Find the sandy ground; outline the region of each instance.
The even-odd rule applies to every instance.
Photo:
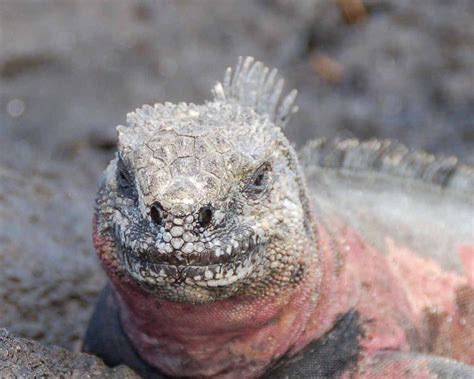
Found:
[[[287,88],[298,88],[300,111],[286,132],[297,146],[310,139],[320,137],[395,138],[412,148],[421,148],[437,154],[455,154],[468,163],[474,163],[474,3],[470,0],[442,1],[363,1],[362,7],[348,8],[340,4],[359,4],[357,0],[340,2],[310,0],[298,1],[156,1],[33,1],[1,0],[0,5],[0,283],[0,325],[20,336],[69,348],[77,347],[98,292],[104,279],[92,250],[90,223],[96,182],[114,150],[116,125],[123,123],[127,112],[145,103],[186,101],[201,102],[210,96],[210,89],[226,67],[235,63],[238,55],[252,55],[270,65],[279,68],[288,80]]]

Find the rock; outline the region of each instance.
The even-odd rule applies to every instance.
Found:
[[[140,378],[135,372],[124,366],[120,366],[113,368],[109,368],[99,359],[93,356],[86,354],[73,352],[54,346],[45,346],[37,342],[21,338],[15,337],[5,329],[0,329],[0,377],[32,378],[45,377],[92,378],[103,378],[126,379]]]
[[[20,336],[72,349],[80,342],[97,295],[103,285],[103,276],[92,246],[90,225],[94,197],[92,188],[96,186],[94,176],[89,174],[79,162],[66,165],[50,160],[21,143],[11,144],[1,141],[0,147],[0,325]],[[91,171],[93,166],[92,159],[87,166]]]

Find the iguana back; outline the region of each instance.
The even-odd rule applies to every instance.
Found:
[[[387,239],[392,239],[395,243],[406,246],[422,256],[432,257],[447,269],[463,272],[463,267],[460,257],[456,252],[461,244],[474,244],[474,168],[459,163],[455,157],[443,158],[420,152],[411,152],[404,146],[393,141],[382,141],[374,140],[363,142],[355,140],[335,141],[315,140],[307,144],[300,153],[301,160],[312,199],[316,208],[316,213],[336,213],[378,248],[382,253],[387,251]]]

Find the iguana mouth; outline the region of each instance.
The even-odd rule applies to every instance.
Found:
[[[262,246],[258,245],[248,252],[241,258],[227,263],[223,263],[204,265],[178,265],[167,263],[156,263],[148,261],[138,257],[128,249],[121,249],[119,255],[123,265],[131,276],[138,281],[153,285],[172,283],[180,283],[184,282],[204,287],[218,287],[230,285],[248,276],[258,262]]]
[[[124,235],[117,229],[116,234],[118,244],[118,258],[125,269],[136,281],[151,285],[155,285],[184,282],[204,287],[218,287],[230,285],[244,278],[250,274],[261,258],[265,243],[261,235],[247,228],[244,232],[237,233],[223,242],[224,239],[214,239],[214,242],[200,243],[195,243],[192,250],[174,249],[169,252],[159,248],[149,243],[145,244],[135,243],[119,238]],[[203,249],[198,248],[203,245]]]

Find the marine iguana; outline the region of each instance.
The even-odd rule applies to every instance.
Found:
[[[177,376],[234,378],[247,377],[333,377],[338,376],[381,377],[395,375],[430,377],[444,375],[473,376],[474,352],[474,170],[450,158],[438,158],[422,153],[412,153],[397,143],[386,141],[312,141],[298,155],[281,131],[295,111],[296,90],[282,97],[283,78],[262,64],[249,57],[240,59],[235,69],[227,69],[224,81],[214,86],[214,99],[201,105],[187,103],[146,105],[127,115],[127,126],[118,126],[119,142],[116,156],[109,165],[99,189],[93,223],[95,248],[111,283],[104,291],[94,313],[82,349],[100,356],[110,365],[125,363],[147,377]]]

